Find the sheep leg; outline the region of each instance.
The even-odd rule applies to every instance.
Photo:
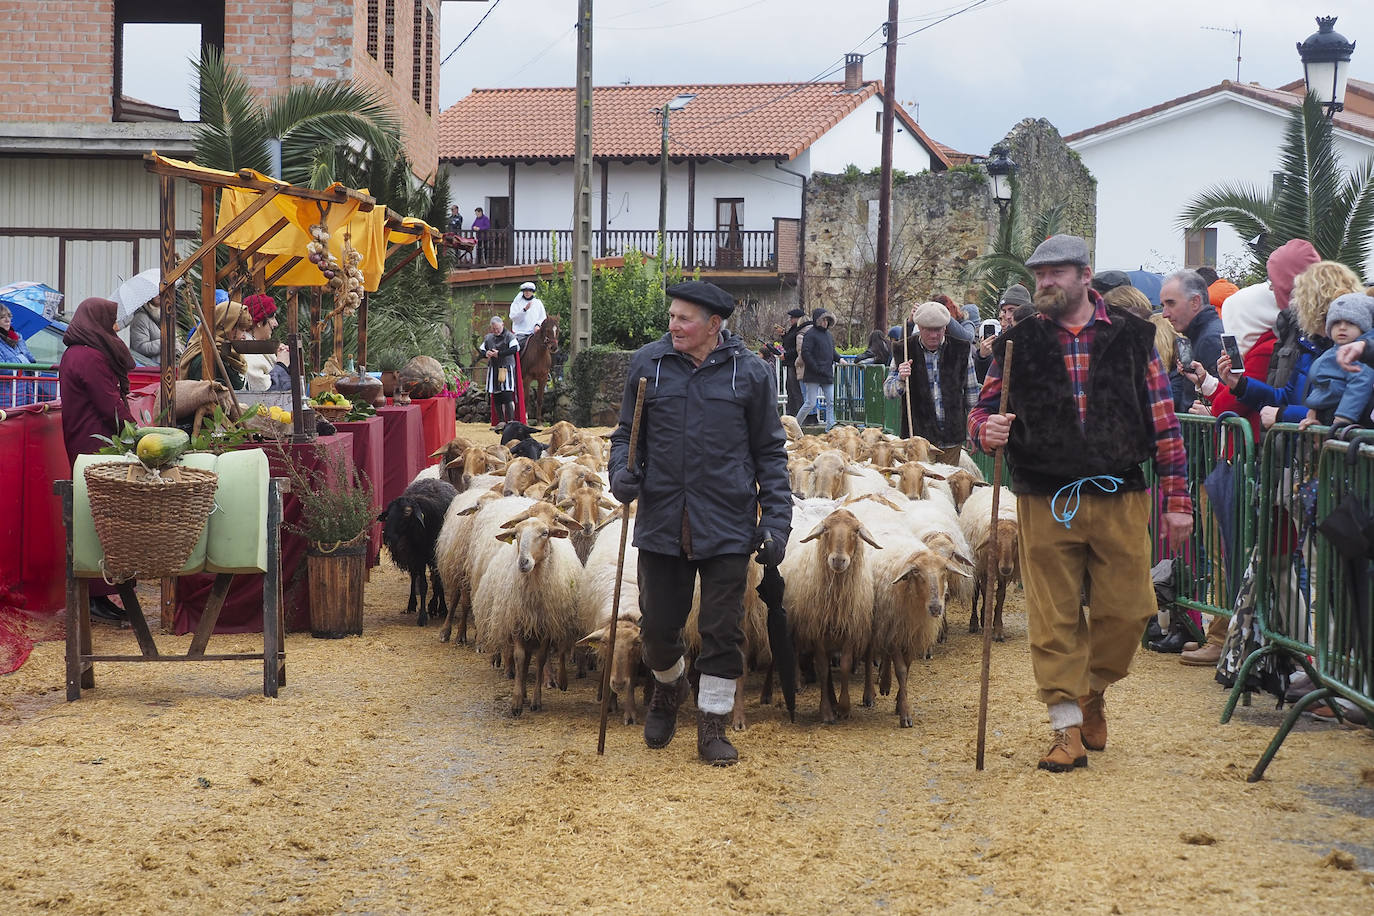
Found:
[[[525,683],[530,660],[523,640],[516,639],[514,644],[513,651],[513,662],[519,673],[513,686],[511,710],[512,715],[517,717],[521,715],[525,700]]]
[[[971,613],[968,633],[973,634],[980,632],[980,619],[978,609],[978,600],[981,593],[982,595],[982,584],[981,579],[975,581],[973,595],[971,603]],[[986,616],[986,596],[984,596],[984,619]]]
[[[891,653],[892,666],[895,670],[898,686],[896,701],[896,712],[899,718],[900,727],[909,728],[913,726],[913,720],[908,689],[908,675],[909,669],[902,651]]]
[[[820,714],[823,724],[834,724],[836,720],[831,696],[832,688],[830,676],[829,653],[822,645],[814,650],[814,662],[820,697]]]
[[[432,592],[430,616],[436,619],[447,616],[447,604],[442,582],[437,566],[437,562],[432,560],[429,565]]]
[[[945,643],[948,635],[948,620],[945,618],[941,618],[939,630],[937,638],[937,642],[941,644]],[[926,658],[928,659],[932,657],[931,649],[927,649]]]
[[[879,690],[882,695],[887,696],[891,691],[892,669],[892,660],[889,654],[885,654],[881,663],[879,681]]]
[[[408,615],[416,612],[416,585],[414,572],[411,574],[410,592],[408,597],[408,601],[405,612]]]
[[[871,648],[865,655],[863,660],[864,676],[864,688],[861,705],[867,708],[874,707],[876,695],[875,690],[874,668]]]
[[[423,627],[427,625],[428,616],[426,603],[428,586],[427,569],[422,565],[417,573],[412,573],[412,598],[419,597],[416,604],[417,620],[417,626]]]
[[[514,648],[520,641],[517,639],[512,639],[507,645],[504,656],[506,661],[506,673],[507,679],[513,679],[516,675],[516,664],[514,654]],[[528,662],[526,662],[526,671],[528,666]]]
[[[761,691],[760,698],[760,705],[765,707],[772,704],[772,696],[775,667],[774,663],[770,662],[764,673],[764,680]]]
[[[841,653],[839,674],[840,694],[837,712],[840,719],[849,719],[851,710],[850,685],[850,674],[853,663],[853,650],[847,647]]]
[[[557,686],[560,691],[566,691],[568,686],[568,673],[569,649],[566,645],[559,649],[559,658]]]
[[[1007,584],[1007,580],[999,575],[997,583],[995,609],[993,617],[993,639],[997,642],[1004,642],[1003,619],[1003,608]],[[986,617],[986,599],[984,605],[984,614]]]
[[[550,644],[549,639],[541,639],[536,650],[537,671],[542,671],[549,656]],[[542,679],[536,678],[534,686],[532,701],[530,707],[532,711],[539,711],[542,707]]]

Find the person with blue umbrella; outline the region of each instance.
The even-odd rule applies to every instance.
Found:
[[[13,326],[13,314],[8,306],[0,304],[0,363],[8,364],[35,363],[36,361],[26,344],[23,336]]]

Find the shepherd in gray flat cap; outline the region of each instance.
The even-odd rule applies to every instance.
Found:
[[[729,293],[709,283],[691,282],[669,287],[668,333],[637,351],[630,362],[618,425],[611,436],[610,486],[621,502],[639,499],[633,535],[638,554],[642,658],[653,674],[653,689],[644,726],[644,739],[649,748],[665,748],[675,735],[679,705],[688,693],[683,626],[692,607],[694,586],[700,585],[697,715],[697,751],[702,761],[719,766],[733,764],[739,755],[728,737],[737,679],[743,676],[743,601],[751,553],[758,552],[761,563],[776,567],[783,559],[791,527],[792,497],[772,370],[722,324],[735,306]],[[639,379],[648,379],[635,465],[626,464]]]
[[[1085,240],[1079,237],[1065,234],[1059,234],[1051,237],[1040,244],[1024,265],[1029,268],[1043,266],[1067,264],[1090,268],[1090,253]]]

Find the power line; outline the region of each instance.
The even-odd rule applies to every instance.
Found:
[[[578,25],[574,24],[558,36],[534,56],[522,64],[519,68],[496,81],[494,85],[499,86],[508,82],[526,70],[544,56],[556,45],[563,41],[570,34],[576,31]]]
[[[472,36],[477,30],[495,10],[499,5],[502,0],[493,0],[492,4],[474,26],[452,51],[441,60],[440,66],[442,67]]]
[[[622,27],[600,26],[598,27],[605,30],[654,30],[668,28],[674,28],[708,21],[741,12],[768,1],[766,0],[756,0],[754,2],[742,7],[725,11],[698,19],[668,24],[645,26],[628,26]]]

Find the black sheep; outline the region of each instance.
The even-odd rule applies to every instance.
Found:
[[[383,525],[383,540],[396,566],[411,575],[411,589],[406,613],[417,612],[417,625],[426,626],[429,614],[441,618],[447,615],[444,592],[435,557],[435,548],[449,505],[458,491],[450,484],[439,479],[427,478],[414,481],[378,516]],[[433,582],[433,598],[428,609],[426,607],[426,568]]]
[[[549,447],[532,438],[523,438],[509,446],[512,457],[525,457],[538,461]]]
[[[512,441],[527,439],[540,430],[512,420],[504,425],[499,443],[505,445]]]

